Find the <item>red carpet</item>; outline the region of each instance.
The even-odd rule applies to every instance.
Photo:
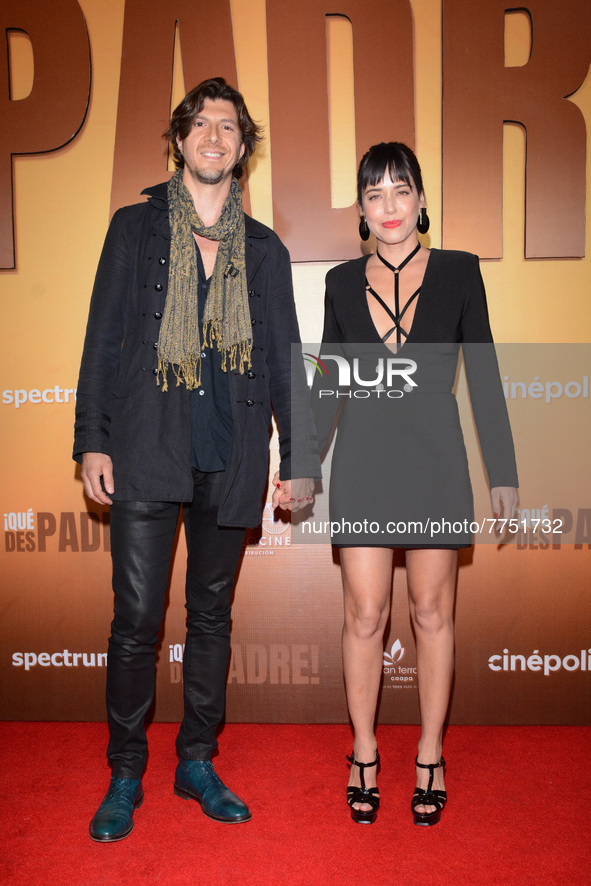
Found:
[[[33,723],[0,723],[2,766],[1,882],[13,886],[224,886],[228,884],[311,886],[315,884],[379,886],[462,884],[540,884],[544,886],[591,883],[590,816],[591,729],[583,727],[450,727],[446,739],[448,805],[439,825],[429,829],[413,826],[409,808],[414,782],[413,763],[418,727],[380,726],[382,808],[374,826],[353,824],[345,804],[346,754],[350,752],[350,730],[345,726],[228,725],[222,733],[216,767],[222,778],[248,801],[254,816],[250,823],[224,826],[205,817],[196,803],[183,801],[172,794],[175,724],[154,724],[150,729],[150,762],[144,782],[145,803],[135,814],[135,829],[127,840],[110,845],[95,844],[88,838],[87,824],[106,791],[109,774],[104,757],[107,733],[105,724]]]

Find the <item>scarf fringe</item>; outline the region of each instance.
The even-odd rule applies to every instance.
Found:
[[[160,386],[160,376],[162,376],[162,392],[168,391],[168,369],[171,368],[177,380],[176,385],[177,387],[184,383],[188,390],[193,390],[198,389],[201,385],[201,359],[191,357],[178,364],[170,363],[163,358],[159,358],[158,363],[158,373],[157,382]]]

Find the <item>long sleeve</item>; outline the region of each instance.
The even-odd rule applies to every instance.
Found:
[[[342,336],[334,314],[333,299],[330,289],[329,276],[327,276],[325,299],[324,322],[321,351],[319,356],[322,360],[321,369],[315,372],[312,392],[312,409],[317,430],[319,451],[323,451],[330,436],[341,402],[337,394],[343,390],[339,388],[338,365],[334,359],[322,359],[328,353],[338,357],[342,355]]]
[[[502,486],[518,487],[518,480],[513,440],[489,320],[484,286],[477,257],[474,257],[474,266],[467,286],[461,323],[462,345],[470,396],[481,448],[491,487]]]
[[[110,436],[112,394],[119,370],[125,333],[125,307],[128,295],[132,270],[130,250],[124,222],[124,210],[119,210],[113,217],[106,236],[95,279],[78,382],[74,450],[74,458],[79,461],[83,452],[101,452],[111,455]]]
[[[303,363],[300,358],[292,361],[292,346],[301,343],[293,293],[290,258],[287,249],[276,238],[277,253],[273,263],[272,292],[270,297],[267,318],[267,326],[269,349],[267,358],[270,371],[270,395],[279,430],[280,459],[280,477],[285,480],[300,477],[321,478],[321,473],[315,429],[311,413]]]

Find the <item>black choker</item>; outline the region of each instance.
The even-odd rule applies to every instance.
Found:
[[[403,261],[397,268],[391,264],[376,250],[376,254],[380,261],[390,269],[396,276],[418,252],[421,247],[420,242],[415,248]]]
[[[398,267],[392,265],[376,250],[377,258],[394,273],[395,283],[394,291],[395,307],[395,313],[393,313],[387,305],[367,282],[367,287],[369,291],[379,302],[393,320],[395,325],[381,338],[384,343],[396,328],[396,336],[397,344],[401,344],[401,333],[408,339],[408,333],[401,327],[401,321],[407,309],[420,292],[420,286],[408,300],[401,313],[399,302],[399,273],[418,252],[421,247],[420,242],[416,247],[403,261]]]

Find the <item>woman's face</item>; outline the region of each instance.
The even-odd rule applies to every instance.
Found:
[[[424,194],[418,195],[414,185],[409,185],[398,179],[393,181],[387,171],[383,179],[375,185],[370,185],[363,191],[361,209],[365,217],[369,228],[379,242],[389,245],[404,243],[415,232],[420,209],[425,206]]]

